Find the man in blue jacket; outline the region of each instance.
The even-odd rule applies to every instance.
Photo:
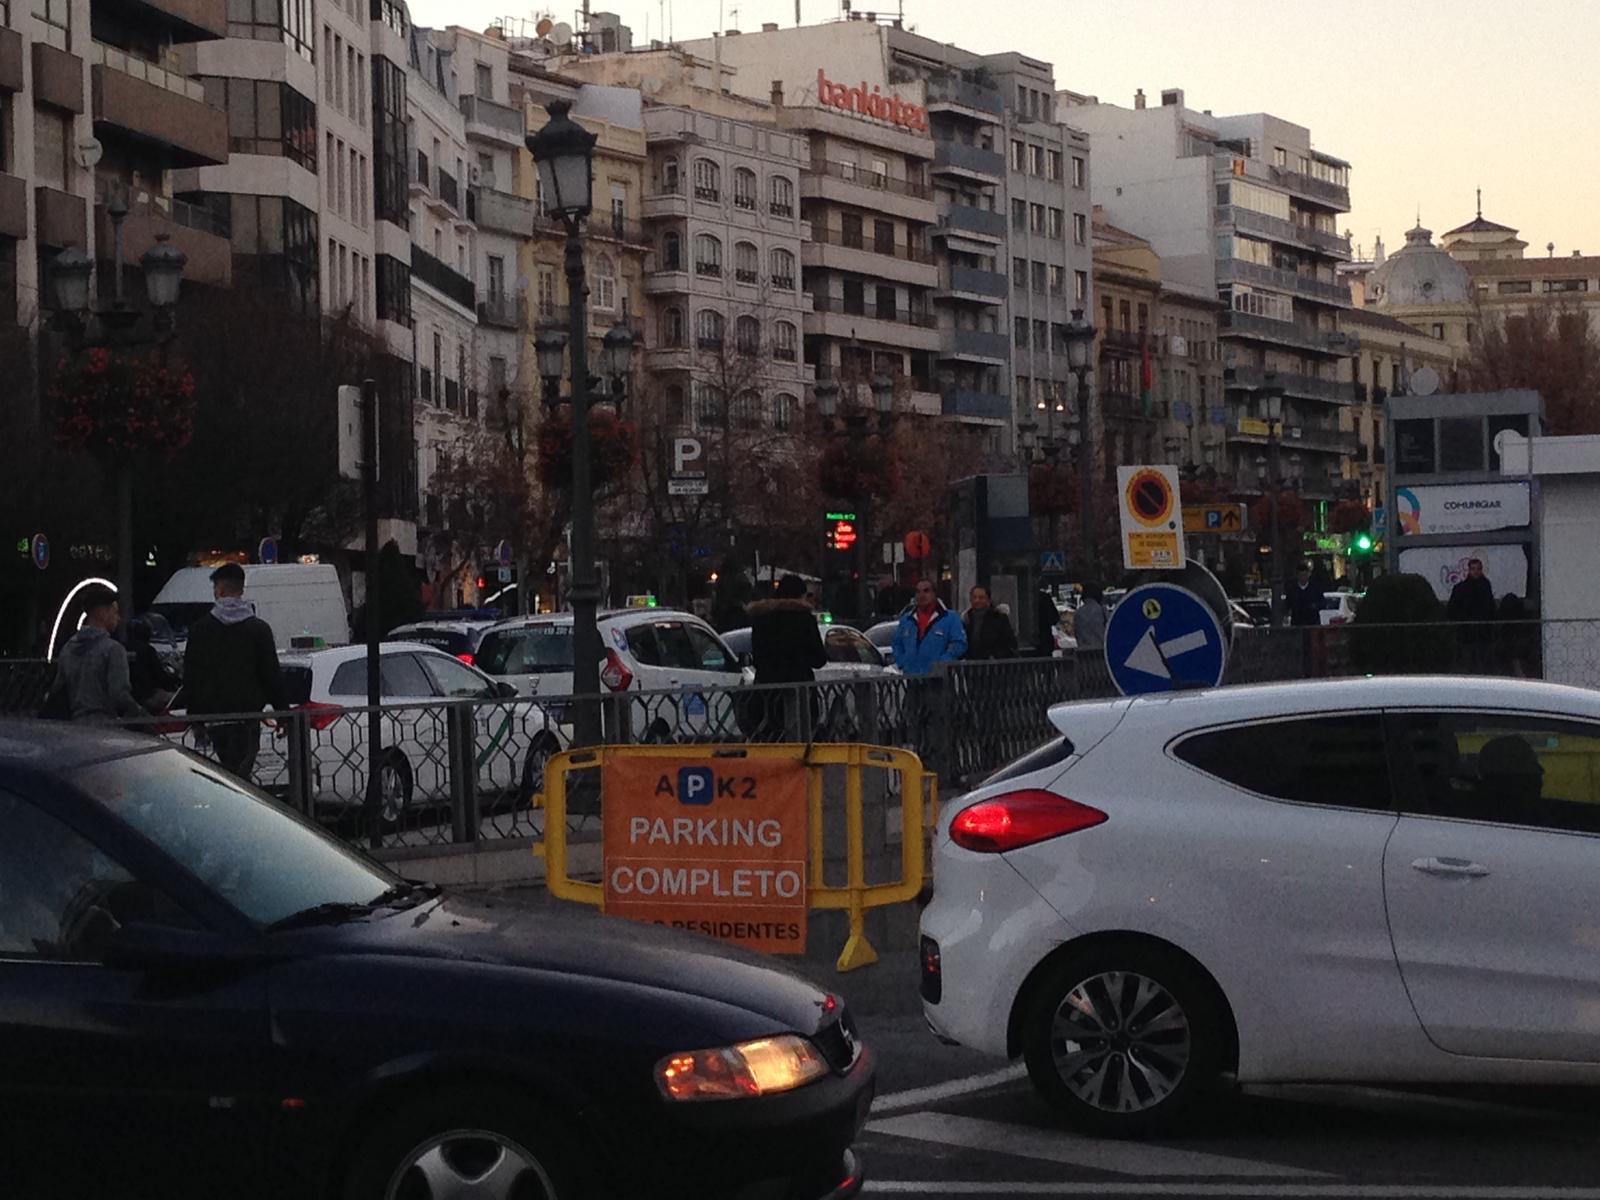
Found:
[[[894,664],[906,676],[924,676],[930,673],[937,662],[960,659],[968,648],[965,628],[958,614],[938,600],[932,580],[922,579],[917,582],[913,603],[901,615],[893,642]]]

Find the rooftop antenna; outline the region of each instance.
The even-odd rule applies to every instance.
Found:
[[[802,23],[801,4],[801,0],[795,0],[795,23],[798,28]]]
[[[1476,205],[1476,214],[1478,219],[1482,219],[1481,186],[1476,191],[1477,202]]]

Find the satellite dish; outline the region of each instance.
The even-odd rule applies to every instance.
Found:
[[[103,147],[99,140],[92,136],[80,140],[75,147],[78,162],[81,167],[92,170],[96,166],[103,156]]]
[[[571,42],[573,31],[569,24],[562,22],[554,25],[549,34],[551,40],[557,44],[564,45]]]
[[[541,17],[535,27],[536,35],[540,37],[546,36],[550,31],[554,23],[549,17]]]
[[[1437,392],[1441,381],[1437,372],[1430,367],[1424,366],[1411,373],[1410,382],[1410,391],[1413,395],[1422,396],[1431,396]]]

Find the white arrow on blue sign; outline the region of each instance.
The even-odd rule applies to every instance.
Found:
[[[1228,645],[1215,612],[1192,591],[1172,584],[1146,584],[1129,591],[1116,605],[1105,632],[1106,663],[1113,682],[1123,694],[1131,695],[1198,687],[1215,687],[1223,681]]]

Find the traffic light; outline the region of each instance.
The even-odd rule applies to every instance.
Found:
[[[1352,555],[1360,556],[1370,554],[1373,550],[1374,542],[1370,533],[1366,531],[1358,531],[1352,537],[1350,545]]]

